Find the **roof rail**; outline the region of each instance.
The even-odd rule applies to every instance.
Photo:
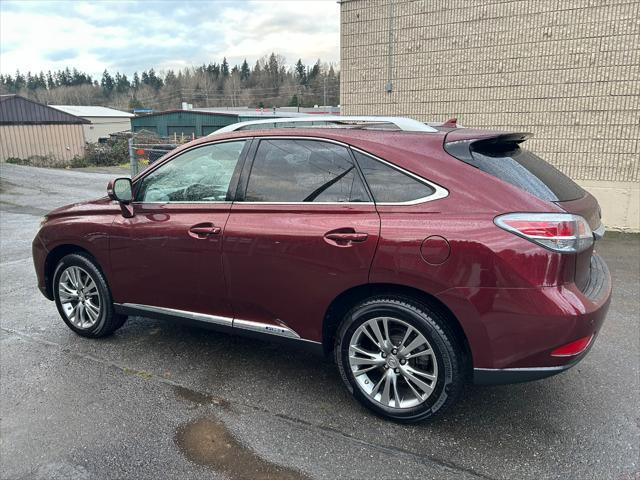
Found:
[[[245,121],[226,126],[213,132],[208,135],[215,135],[234,131],[252,129],[260,129],[263,124],[265,129],[274,128],[296,128],[332,127],[337,128],[341,127],[364,128],[368,125],[372,126],[377,125],[392,125],[402,131],[413,132],[437,132],[438,130],[433,127],[413,119],[404,117],[378,116],[346,116],[336,115],[332,116],[314,115],[309,115],[304,117],[282,118],[275,118]]]

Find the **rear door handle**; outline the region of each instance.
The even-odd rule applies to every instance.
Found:
[[[220,234],[222,228],[216,226],[211,223],[202,223],[204,224],[199,224],[192,226],[189,230],[190,235],[196,238],[205,238],[209,236],[214,235]]]
[[[360,243],[366,241],[368,237],[368,233],[358,232],[341,232],[331,231],[333,232],[328,232],[324,235],[325,239],[329,240],[336,243],[340,245],[345,245],[351,243]]]
[[[327,233],[325,236],[327,239],[346,242],[346,241],[357,242],[362,242],[366,241],[368,237],[367,233],[354,232],[352,233]]]

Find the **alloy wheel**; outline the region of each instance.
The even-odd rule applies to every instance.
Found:
[[[366,321],[355,330],[349,343],[349,362],[351,370],[361,391],[375,401],[388,408],[403,409],[412,408],[424,402],[434,391],[438,377],[438,368],[435,354],[425,336],[410,324],[400,319],[389,317],[378,317]]]
[[[88,272],[79,266],[70,266],[61,273],[58,283],[58,297],[67,320],[80,329],[88,329],[94,326],[100,317],[102,303],[99,291],[96,283]]]

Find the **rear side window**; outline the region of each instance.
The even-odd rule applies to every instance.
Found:
[[[262,202],[366,202],[371,201],[358,171],[345,147],[326,142],[310,140],[271,139],[260,141],[248,180],[245,201]]]
[[[377,203],[402,203],[421,200],[434,194],[435,189],[419,180],[369,156],[354,150],[353,152],[360,167],[367,183]]]
[[[532,194],[541,199],[548,201],[567,201],[582,198],[585,194],[584,190],[568,177],[551,165],[536,155],[526,150],[516,147],[515,149],[498,151],[476,151],[472,150],[472,159],[467,162],[483,171]]]

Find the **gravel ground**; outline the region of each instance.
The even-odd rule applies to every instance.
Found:
[[[348,396],[332,363],[295,349],[144,318],[133,318],[111,338],[94,341],[75,336],[60,320],[54,306],[38,292],[29,249],[41,216],[56,206],[102,195],[111,174],[39,169],[2,164],[0,172],[0,478],[71,479],[253,478],[312,479],[407,478],[438,479],[461,478],[524,479],[559,478],[638,479],[639,473],[639,309],[640,238],[636,235],[608,235],[598,248],[612,269],[614,296],[607,321],[588,358],[567,373],[535,383],[492,387],[469,387],[458,406],[434,422],[410,426],[391,423],[371,415]]]

